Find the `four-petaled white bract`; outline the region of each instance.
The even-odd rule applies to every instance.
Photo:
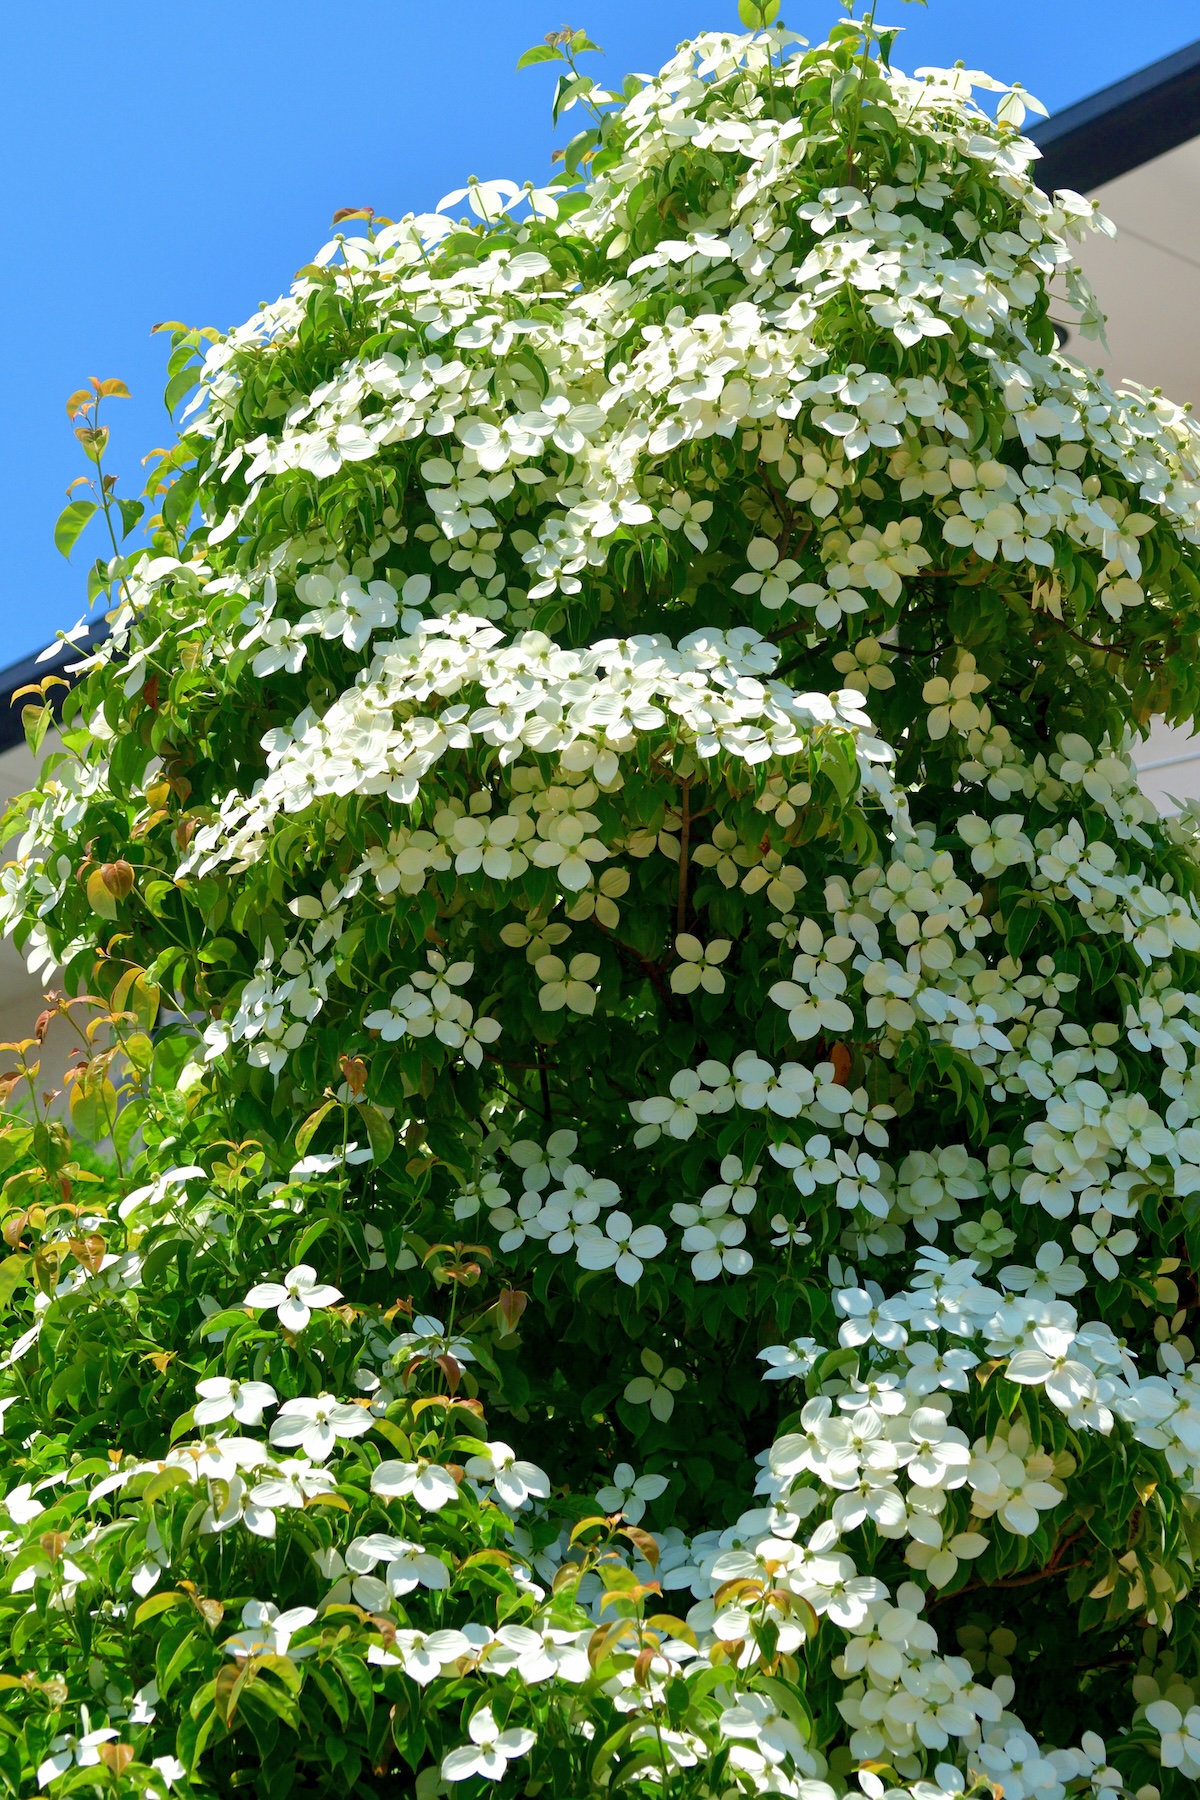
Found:
[[[270,1443],[288,1447],[300,1447],[313,1462],[323,1462],[334,1450],[339,1440],[356,1438],[366,1433],[373,1423],[370,1412],[361,1406],[339,1402],[328,1394],[312,1398],[303,1397],[285,1401],[270,1429]]]
[[[518,1459],[510,1446],[501,1442],[485,1443],[479,1455],[470,1458],[466,1464],[466,1474],[477,1481],[490,1483],[500,1501],[514,1510],[523,1509],[531,1500],[549,1498],[550,1484],[546,1473],[529,1461]]]
[[[313,1310],[334,1305],[342,1297],[340,1289],[318,1281],[315,1268],[302,1264],[290,1269],[282,1280],[259,1283],[247,1294],[245,1304],[252,1307],[276,1309],[281,1326],[290,1331],[302,1331],[310,1321]]]
[[[527,1754],[536,1741],[536,1732],[526,1727],[499,1729],[490,1707],[484,1706],[472,1717],[468,1727],[471,1743],[449,1752],[442,1761],[442,1776],[449,1781],[458,1781],[477,1776],[497,1781],[505,1775],[509,1761]]]
[[[630,1523],[637,1524],[644,1517],[647,1504],[663,1495],[669,1486],[668,1477],[660,1474],[646,1474],[637,1476],[632,1465],[623,1462],[617,1464],[613,1472],[611,1485],[599,1489],[596,1496],[597,1503],[608,1513],[621,1512]]]
[[[458,1500],[458,1487],[452,1474],[444,1467],[435,1463],[389,1460],[380,1463],[371,1476],[371,1491],[381,1497],[402,1499],[410,1496],[425,1510],[436,1511]]]
[[[666,1247],[666,1236],[660,1227],[653,1225],[634,1226],[630,1216],[620,1210],[610,1213],[605,1223],[603,1236],[599,1233],[579,1240],[576,1251],[578,1261],[583,1268],[597,1270],[612,1269],[620,1281],[628,1285],[635,1285],[644,1273],[645,1262],[659,1255]]]
[[[317,1617],[316,1609],[304,1605],[282,1612],[272,1603],[251,1600],[242,1607],[242,1630],[225,1640],[222,1647],[226,1654],[240,1658],[268,1655],[289,1656],[294,1660],[311,1656],[318,1649],[315,1644],[291,1648],[291,1639],[296,1632],[314,1623]]]
[[[268,1383],[251,1381],[243,1382],[225,1377],[208,1377],[197,1383],[196,1391],[200,1398],[192,1413],[198,1426],[209,1426],[232,1416],[241,1425],[254,1426],[260,1425],[265,1408],[277,1404],[277,1393]]]

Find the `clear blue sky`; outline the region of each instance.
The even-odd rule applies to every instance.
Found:
[[[7,82],[0,124],[0,195],[7,247],[0,308],[0,667],[39,647],[84,610],[83,570],[98,547],[85,535],[69,568],[51,542],[65,486],[83,467],[63,402],[89,375],[123,377],[134,400],[112,403],[113,467],[126,494],[138,491],[141,454],[170,440],[161,400],[165,342],[148,331],[161,318],[227,327],[279,292],[322,242],[336,207],[368,204],[389,216],[429,207],[469,174],[543,178],[548,173],[550,71],[513,72],[518,54],[566,19],[605,46],[609,77],[655,69],[686,35],[736,22],[735,0],[569,0],[490,0],[193,0],[186,7],[128,0],[13,3],[5,30]],[[895,57],[902,68],[957,60],[1024,83],[1054,111],[1200,36],[1200,0],[932,0],[928,9],[885,0],[879,13],[906,27]],[[838,12],[832,0],[784,0],[786,22],[816,42]]]

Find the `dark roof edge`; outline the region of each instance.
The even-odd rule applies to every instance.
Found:
[[[23,705],[34,703],[35,696],[26,697],[14,704],[13,695],[22,687],[39,682],[46,674],[59,674],[69,681],[73,679],[64,673],[65,665],[78,660],[108,637],[109,626],[102,616],[90,625],[86,636],[73,644],[61,643],[56,654],[40,662],[36,652],[0,671],[0,754],[24,742],[22,715]],[[67,689],[55,686],[51,691],[51,698],[60,701]]]
[[[1200,39],[1043,121],[1027,133],[1044,153],[1032,172],[1039,185],[1048,191],[1064,187],[1086,192],[1099,187],[1200,135]]]

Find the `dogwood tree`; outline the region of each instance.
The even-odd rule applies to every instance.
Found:
[[[169,403],[188,403],[180,440],[154,467],[150,547],[121,548],[138,512],[104,475],[106,382],[72,399],[97,486],[63,515],[67,546],[98,506],[114,535],[94,574],[112,629],[81,665],[3,880],[4,924],[59,988],[15,1058],[4,1134],[0,1777],[9,1793],[484,1794],[747,1796],[1183,1796],[1200,1773],[1196,1575],[1200,1386],[1191,1338],[1200,1164],[1200,820],[1160,816],[1137,788],[1128,742],[1153,712],[1189,720],[1200,704],[1200,448],[1188,412],[1059,353],[1055,329],[1103,330],[1070,242],[1103,221],[1078,194],[1041,192],[1021,93],[966,69],[897,71],[891,31],[849,19],[811,50],[764,10],[765,30],[706,34],[615,96],[580,71],[584,35],[564,31],[523,59],[560,65],[555,111],[590,114],[549,187],[473,180],[430,215],[347,220],[285,295],[224,336],[174,328]],[[79,1028],[66,1116],[40,1093],[37,1047],[56,1014]]]

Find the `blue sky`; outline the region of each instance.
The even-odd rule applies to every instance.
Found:
[[[111,404],[112,466],[126,495],[140,489],[140,456],[171,437],[161,400],[166,340],[148,335],[157,319],[229,327],[279,291],[322,242],[336,207],[368,204],[390,216],[430,206],[468,175],[545,178],[552,142],[548,118],[550,71],[513,72],[518,54],[566,19],[605,47],[607,76],[654,69],[686,35],[736,22],[736,0],[570,0],[474,0],[439,6],[411,0],[201,0],[170,8],[140,0],[58,0],[57,5],[13,5],[6,28],[8,83],[0,121],[0,202],[8,247],[0,292],[0,574],[0,667],[39,647],[84,610],[84,569],[100,542],[86,534],[68,567],[51,542],[65,486],[83,467],[63,403],[90,375],[123,377],[134,399]],[[883,0],[879,17],[905,26],[895,59],[903,67],[958,60],[1021,81],[1054,111],[1200,36],[1200,0],[932,0],[929,9]],[[787,23],[816,42],[838,12],[832,0],[784,0]]]

